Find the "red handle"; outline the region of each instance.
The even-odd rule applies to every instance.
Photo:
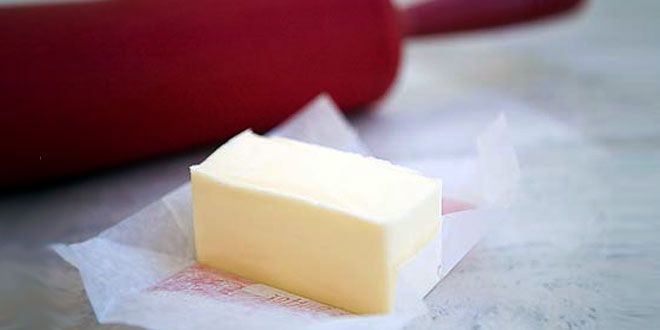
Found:
[[[459,32],[482,29],[531,21],[572,11],[585,1],[579,0],[446,0],[431,0],[406,8],[402,13],[403,34],[407,36],[417,36],[434,34]]]

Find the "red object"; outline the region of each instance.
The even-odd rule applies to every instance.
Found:
[[[321,92],[328,92],[345,111],[360,109],[384,95],[396,75],[402,36],[460,31],[524,21],[569,9],[580,0],[531,1],[515,0],[438,0],[399,11],[386,0],[102,0],[53,4],[0,6],[0,147],[4,160],[0,164],[0,186],[32,183],[145,158],[227,138],[248,127],[261,131],[271,128]]]

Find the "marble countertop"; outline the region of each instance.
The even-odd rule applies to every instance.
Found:
[[[660,2],[649,0],[632,2],[594,0],[579,17],[544,25],[442,39],[424,39],[411,42],[406,47],[401,76],[390,96],[379,105],[381,112],[462,121],[475,114],[506,112],[522,170],[522,191],[506,219],[491,233],[425,298],[432,313],[410,325],[410,329],[451,328],[467,329],[534,328],[586,329],[597,328],[646,328],[660,324],[660,110]],[[54,242],[75,242],[89,238],[138,210],[188,180],[188,166],[201,160],[210,150],[201,149],[62,183],[38,190],[0,196],[0,307],[7,301],[1,297],[19,296],[33,311],[21,316],[33,319],[39,306],[29,305],[31,301],[46,301],[48,314],[30,322],[63,329],[129,329],[119,325],[97,325],[76,271],[41,246]],[[368,118],[359,118],[354,121],[370,147],[379,148],[363,124]]]

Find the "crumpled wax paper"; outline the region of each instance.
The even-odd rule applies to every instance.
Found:
[[[334,148],[387,159],[395,163],[415,169],[430,177],[443,179],[443,224],[441,233],[400,269],[394,312],[386,315],[360,316],[227,273],[198,265],[195,261],[190,184],[183,185],[147,207],[89,240],[71,245],[58,244],[52,248],[64,259],[79,270],[84,286],[99,323],[121,323],[153,329],[377,329],[399,329],[412,319],[428,311],[422,299],[470,250],[501,215],[515,191],[519,174],[515,153],[507,137],[506,121],[503,115],[477,129],[468,126],[457,135],[468,141],[458,141],[448,127],[445,145],[466,144],[474,151],[469,156],[426,152],[423,157],[397,156],[401,150],[415,150],[415,144],[406,145],[406,139],[423,133],[416,126],[399,119],[395,127],[391,121],[375,118],[359,118],[355,121],[370,140],[390,133],[401,138],[393,140],[397,151],[388,153],[387,143],[379,145],[375,155],[327,96],[321,96],[297,114],[269,133]],[[432,137],[444,139],[440,131]]]

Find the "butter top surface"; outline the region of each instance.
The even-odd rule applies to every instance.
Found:
[[[374,222],[384,222],[397,218],[418,204],[420,200],[439,189],[440,182],[424,177],[408,169],[394,165],[386,161],[283,138],[269,138],[259,136],[247,130],[228,141],[206,159],[202,164],[192,167],[192,171],[199,171],[224,183],[263,190],[278,194],[283,194],[325,207],[355,215]]]

